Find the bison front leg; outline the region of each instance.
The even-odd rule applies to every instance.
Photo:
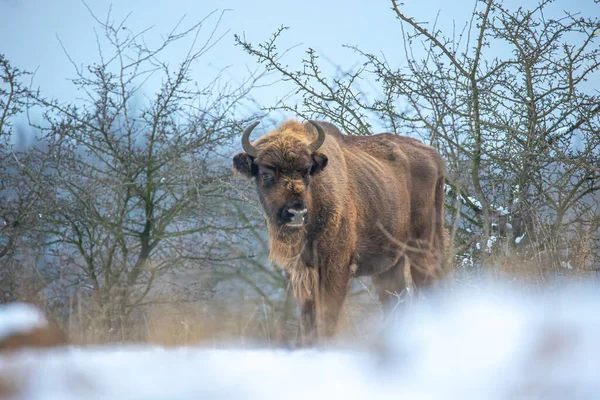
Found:
[[[319,339],[331,337],[335,332],[341,309],[346,295],[350,274],[349,264],[338,267],[336,263],[329,263],[321,270],[311,267],[290,271],[290,278],[295,296],[301,308],[301,337],[303,346],[310,346],[316,343]]]
[[[311,346],[315,344],[317,339],[316,309],[316,305],[314,300],[304,300],[301,306],[301,340],[303,346]]]
[[[318,309],[318,313],[319,335],[325,338],[330,338],[335,334],[338,323],[341,310],[343,306],[347,291],[350,275],[349,267],[344,266],[340,268],[332,268],[325,270],[321,278]]]
[[[317,315],[316,304],[317,300],[316,295],[318,291],[318,271],[311,266],[301,265],[288,271],[288,277],[290,281],[294,296],[301,309],[301,342],[303,346],[310,346],[316,343],[317,337]]]
[[[303,346],[314,346],[321,338],[326,339],[334,335],[335,333],[341,309],[343,305],[346,294],[347,280],[345,286],[334,287],[333,285],[324,285],[318,297],[318,302],[313,300],[303,300],[301,303],[301,333]]]

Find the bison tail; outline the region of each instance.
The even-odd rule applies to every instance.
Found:
[[[435,189],[435,226],[434,243],[435,249],[439,252],[438,255],[441,258],[442,270],[445,270],[446,237],[444,209],[445,197],[444,188],[445,180],[444,176],[438,178]]]

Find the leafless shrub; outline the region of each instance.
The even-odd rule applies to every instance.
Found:
[[[229,84],[220,73],[205,87],[199,87],[192,77],[192,66],[208,57],[210,49],[223,37],[217,32],[222,15],[214,13],[189,28],[174,27],[155,47],[145,43],[144,32],[131,32],[123,22],[102,21],[92,14],[102,34],[97,38],[99,59],[83,68],[71,59],[76,75],[72,82],[83,96],[68,102],[47,99],[38,94],[29,96],[44,110],[43,121],[33,125],[41,134],[41,145],[17,155],[24,167],[21,178],[35,183],[30,191],[35,197],[37,247],[41,249],[37,268],[45,283],[44,299],[70,316],[69,311],[84,310],[75,314],[78,324],[86,329],[93,325],[107,333],[105,339],[128,337],[128,325],[143,318],[143,307],[155,302],[207,300],[211,295],[209,277],[196,285],[178,285],[174,281],[183,279],[194,271],[213,269],[239,261],[240,255],[232,252],[255,221],[242,222],[237,218],[240,208],[247,207],[222,184],[229,179],[230,169],[221,152],[247,121],[240,114],[250,115],[247,95],[256,78],[252,76],[239,85]],[[177,64],[162,58],[167,48],[181,40],[189,44],[189,50]],[[153,83],[157,89],[150,93]]]

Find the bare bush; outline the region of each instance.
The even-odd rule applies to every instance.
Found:
[[[37,160],[36,165],[26,166],[21,159],[22,153],[17,145],[23,134],[13,127],[14,120],[28,107],[28,102],[35,94],[28,89],[23,82],[30,74],[12,66],[4,56],[0,54],[0,303],[9,302],[26,296],[28,291],[21,279],[24,274],[33,273],[31,266],[35,265],[35,257],[27,244],[36,239],[33,229],[38,219],[37,204],[40,198],[39,193],[34,189],[40,175],[39,166],[43,166],[44,160]],[[23,172],[28,168],[27,175]]]
[[[236,87],[228,84],[219,73],[206,87],[200,87],[192,78],[192,65],[207,57],[211,48],[221,38],[216,34],[221,16],[213,14],[187,29],[176,28],[154,47],[146,44],[143,33],[130,32],[124,25],[96,20],[103,34],[99,39],[99,60],[81,69],[73,62],[77,77],[71,80],[83,97],[65,103],[36,96],[37,103],[44,108],[43,122],[35,126],[42,132],[44,147],[31,150],[31,157],[47,160],[39,188],[37,233],[41,236],[44,261],[42,271],[48,282],[45,292],[48,301],[72,313],[84,307],[79,323],[88,328],[91,321],[109,337],[125,337],[127,324],[143,316],[138,312],[142,306],[156,302],[205,300],[212,295],[209,279],[178,285],[191,272],[227,265],[239,258],[230,247],[253,223],[238,220],[236,211],[244,205],[223,186],[231,173],[219,153],[247,121],[237,115],[247,113],[246,97],[255,80],[254,76]],[[190,42],[189,51],[177,65],[161,58],[168,46],[183,40]],[[151,95],[149,82],[157,82],[157,90]],[[201,39],[204,29],[211,24],[205,39]]]

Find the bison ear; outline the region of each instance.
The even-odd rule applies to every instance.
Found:
[[[313,153],[312,157],[313,159],[313,164],[310,172],[311,174],[315,174],[321,171],[327,166],[328,162],[328,157],[324,154],[322,152],[316,151],[318,152]]]
[[[254,162],[254,158],[246,153],[242,152],[234,156],[233,161],[233,167],[235,171],[236,171],[248,179],[252,177],[257,175],[258,169]]]

